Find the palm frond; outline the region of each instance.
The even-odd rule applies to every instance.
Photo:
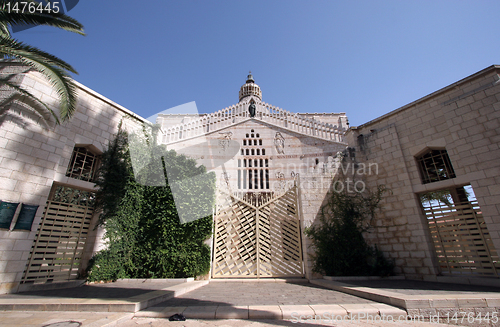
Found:
[[[43,74],[55,89],[59,96],[61,104],[60,109],[60,116],[62,121],[69,119],[73,114],[76,108],[76,88],[71,77],[65,72],[68,70],[74,72],[74,70],[71,66],[60,59],[36,48],[25,45],[12,39],[8,39],[0,37],[0,53],[12,57],[16,57],[22,62]]]
[[[1,1],[0,16],[0,25],[6,26],[19,25],[42,25],[55,27],[83,35],[85,35],[83,29],[83,25],[73,18],[61,13],[42,13],[38,12],[32,13],[26,11],[22,13],[17,13],[13,11],[7,12],[4,6],[7,2],[13,4],[19,1],[11,1],[7,0],[5,1]],[[27,2],[33,2],[38,4],[38,2],[31,0],[27,0]]]
[[[56,113],[50,108],[46,104],[31,93],[11,80],[18,74],[10,74],[4,77],[0,77],[0,85],[4,85],[10,88],[14,91],[10,96],[6,98],[1,100],[0,105],[0,112],[6,109],[12,102],[21,101],[40,116],[48,124],[51,116],[54,118],[56,123],[60,124],[59,118]]]
[[[0,125],[11,112],[17,112],[19,116],[38,122],[41,120],[46,126],[50,126],[50,120],[51,116],[49,112],[45,111],[39,104],[36,100],[32,98],[26,97],[18,93],[11,94],[12,95],[0,102]],[[16,116],[10,115],[11,119]]]
[[[53,66],[57,66],[65,70],[69,71],[73,73],[78,74],[72,66],[61,59],[51,54],[32,46],[27,45],[14,39],[7,37],[0,36],[0,55],[19,58],[27,54],[33,55],[39,57],[49,64]]]

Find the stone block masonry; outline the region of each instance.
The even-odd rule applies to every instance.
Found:
[[[38,209],[30,231],[14,229],[21,205],[20,204],[9,229],[0,229],[0,293],[15,292],[19,286],[36,236],[36,232],[45,208],[46,202],[54,185],[58,184],[90,191],[94,191],[94,184],[65,176],[75,146],[91,147],[97,155],[104,151],[112,134],[116,132],[119,121],[126,117],[125,126],[139,126],[142,122],[141,118],[124,108],[80,84],[76,83],[78,96],[77,111],[70,121],[60,125],[44,126],[31,121],[13,110],[9,110],[1,126],[0,143],[0,201],[38,205]],[[50,85],[41,75],[35,72],[19,75],[20,83],[57,112],[58,101]],[[19,72],[22,68],[19,64],[10,62],[1,62],[0,71],[12,70]],[[92,242],[85,251],[85,260],[89,259],[96,245]],[[5,97],[7,90],[0,90],[0,96]],[[90,235],[91,240],[95,240],[95,235]]]
[[[346,137],[350,146],[356,149],[356,158],[361,162],[376,162],[380,170],[378,176],[366,176],[367,185],[385,184],[393,193],[384,199],[384,210],[377,218],[374,231],[366,236],[372,244],[381,244],[381,248],[390,257],[396,259],[397,271],[409,278],[434,280],[440,272],[436,262],[436,256],[427,221],[421,208],[419,194],[431,191],[471,184],[496,250],[500,250],[500,214],[499,210],[500,192],[497,186],[500,182],[500,151],[498,146],[500,119],[500,67],[492,66],[414,102],[358,127],[351,128]],[[457,177],[446,180],[423,184],[417,163],[416,157],[430,149],[446,149]]]

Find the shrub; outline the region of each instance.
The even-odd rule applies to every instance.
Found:
[[[368,191],[363,194],[358,192],[348,193],[347,191],[330,193],[326,203],[321,209],[319,217],[319,223],[306,229],[305,234],[311,238],[314,249],[314,262],[313,271],[330,276],[340,276],[391,275],[394,266],[393,262],[386,259],[378,248],[369,246],[363,237],[363,233],[369,230],[376,211],[380,208],[380,202],[383,195],[388,190],[383,186],[379,186],[375,192]]]

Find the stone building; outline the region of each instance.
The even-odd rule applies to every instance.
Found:
[[[101,154],[114,134],[120,121],[129,129],[142,124],[144,119],[77,82],[78,97],[77,111],[70,122],[56,126],[44,126],[43,122],[35,123],[30,117],[30,111],[14,102],[8,111],[2,113],[0,127],[0,293],[15,292],[26,289],[32,283],[44,283],[61,280],[75,280],[99,245],[99,232],[94,230],[93,210],[92,206],[94,186],[93,179]],[[18,74],[20,84],[55,110],[58,102],[57,95],[44,78],[34,72],[20,74],[25,69],[18,63],[4,60],[0,65],[0,74]],[[7,91],[2,87],[2,96]]]
[[[246,82],[239,90],[239,103],[210,114],[185,116],[160,114],[156,120],[162,127],[161,141],[169,148],[191,157],[215,172],[218,180],[218,195],[216,208],[212,274],[213,278],[237,277],[242,278],[273,277],[311,277],[312,272],[307,240],[302,233],[305,227],[313,222],[329,188],[337,167],[336,162],[337,154],[345,150],[344,135],[348,127],[346,113],[292,113],[262,101],[262,92],[250,73]]]
[[[492,66],[467,78],[361,126],[349,128],[345,113],[293,113],[263,102],[262,92],[251,75],[240,89],[239,103],[210,114],[159,114],[156,122],[161,125],[159,141],[169,148],[193,158],[217,174],[217,204],[214,210],[215,227],[211,278],[244,277],[248,278],[293,276],[313,278],[308,240],[303,234],[304,227],[313,224],[342,162],[374,167],[369,173],[356,171],[354,178],[370,187],[385,183],[393,193],[384,199],[384,209],[377,217],[374,229],[366,235],[370,243],[379,245],[386,255],[395,259],[397,272],[409,278],[435,280],[446,275],[497,277],[500,222],[499,105],[498,66]],[[76,280],[92,254],[100,248],[102,231],[92,229],[96,217],[92,208],[94,185],[92,181],[101,154],[122,121],[128,131],[137,130],[146,120],[78,83],[78,111],[68,123],[48,129],[23,118],[15,104],[1,119],[0,137],[0,293],[26,290],[34,284]],[[36,72],[20,73],[20,83],[53,107],[57,107],[55,92]],[[0,67],[1,74],[18,72],[16,63],[3,61]],[[422,195],[431,193],[438,199],[421,202]]]
[[[378,164],[378,174],[359,176],[370,186],[384,184],[394,192],[384,200],[384,209],[375,222],[376,228],[367,236],[371,243],[378,244],[383,251],[396,260],[397,272],[411,278],[447,281],[451,275],[469,282],[485,283],[485,279],[474,279],[474,277],[500,277],[500,267],[498,253],[500,245],[500,66],[491,66],[485,69],[387,114],[348,131],[346,138],[354,156],[353,162]],[[434,196],[441,194],[441,201],[424,201]]]

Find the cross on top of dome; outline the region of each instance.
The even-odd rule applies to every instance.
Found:
[[[248,74],[246,83],[255,83],[255,82],[252,75],[251,71],[249,71],[249,76]]]

